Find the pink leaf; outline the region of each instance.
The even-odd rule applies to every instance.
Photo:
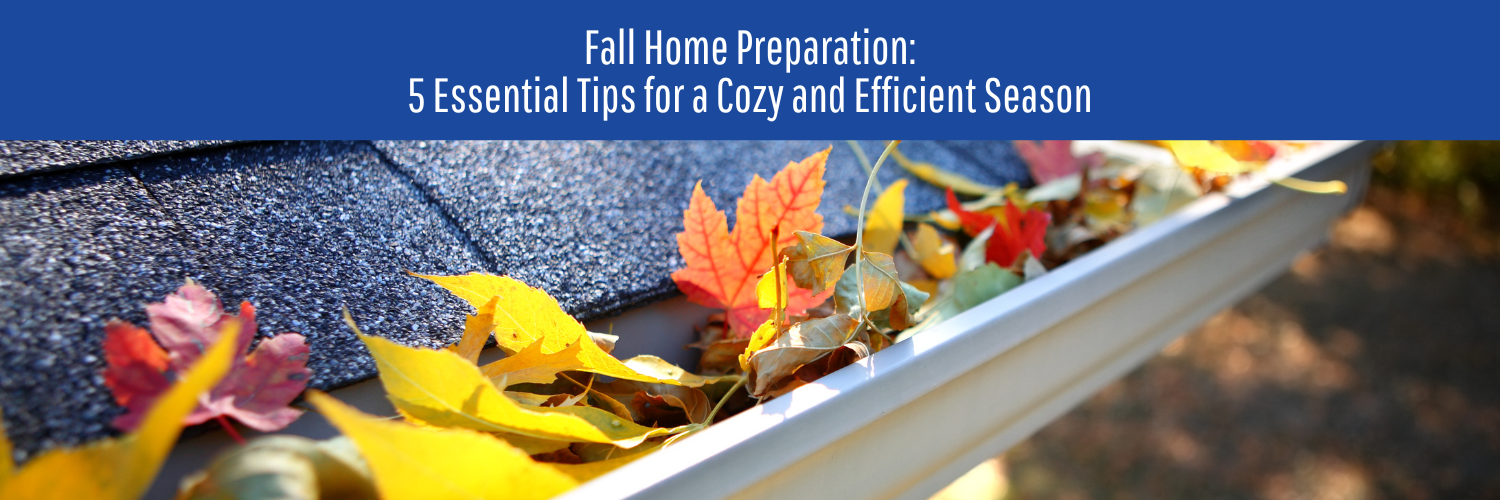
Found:
[[[213,344],[232,321],[240,323],[238,341],[242,353],[255,338],[255,308],[247,302],[241,304],[239,317],[224,314],[220,302],[211,292],[190,281],[162,302],[147,306],[151,329],[150,337],[143,329],[121,322],[112,322],[106,329],[105,347],[107,360],[106,381],[120,405],[128,410],[113,422],[114,427],[127,431],[135,428],[156,399],[170,387],[169,379],[183,375],[202,354],[206,347]],[[222,415],[231,417],[252,428],[268,432],[282,429],[298,417],[303,411],[286,406],[303,391],[311,373],[305,366],[310,351],[302,334],[288,333],[263,340],[250,355],[237,358],[231,370],[215,388],[200,397],[200,405],[183,420],[185,425],[198,424]],[[150,341],[153,335],[165,350]]]
[[[1064,177],[1078,173],[1084,168],[1095,168],[1105,164],[1105,158],[1101,153],[1095,152],[1080,158],[1073,155],[1071,149],[1071,141],[1064,140],[1050,141],[1042,141],[1039,147],[1034,140],[1012,141],[1019,155],[1028,163],[1034,181],[1039,185]]]

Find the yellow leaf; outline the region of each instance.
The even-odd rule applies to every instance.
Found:
[[[763,309],[774,309],[780,311],[784,310],[789,299],[788,287],[786,283],[786,263],[782,262],[776,265],[771,271],[764,274],[757,284],[756,290],[758,306]]]
[[[171,389],[158,399],[136,431],[117,438],[98,441],[79,448],[50,450],[38,456],[5,482],[0,497],[9,500],[67,498],[114,499],[136,499],[144,494],[179,436],[184,418],[198,405],[199,396],[215,386],[230,368],[236,352],[239,324],[238,319],[227,323],[220,338]],[[9,464],[8,453],[3,460]]]
[[[555,300],[547,294],[510,277],[472,273],[458,276],[440,276],[414,275],[434,282],[467,301],[477,309],[483,307],[493,299],[497,299],[494,312],[494,331],[498,345],[508,353],[517,352],[537,340],[545,340],[543,347],[545,352],[555,352],[567,346],[580,336],[588,335],[584,326],[562,310]]]
[[[556,470],[571,477],[580,483],[588,481],[612,471],[618,468],[650,454],[660,447],[659,445],[638,447],[647,449],[647,450],[601,461],[578,464],[563,464],[553,463],[547,464]]]
[[[753,333],[749,342],[745,350],[739,357],[739,363],[742,369],[748,373],[750,370],[749,359],[755,352],[769,345],[772,341],[776,339],[778,331],[777,325],[774,319],[769,319]]]
[[[893,254],[901,235],[904,218],[904,189],[907,184],[907,179],[899,179],[888,187],[881,193],[867,217],[862,243],[865,250],[887,254]]]
[[[542,353],[542,342],[538,341],[512,355],[481,367],[481,371],[486,378],[496,382],[503,377],[506,385],[526,383],[548,384],[556,380],[558,372],[580,370],[587,367],[579,360],[585,342],[578,342],[554,353]]]
[[[516,499],[543,499],[552,497],[576,486],[577,480],[548,466],[534,462],[523,451],[489,435],[462,429],[430,429],[382,419],[364,414],[320,392],[309,391],[307,398],[336,427],[356,444],[369,464],[380,496],[388,500],[443,498]]]
[[[975,196],[983,196],[1002,188],[982,184],[957,173],[941,169],[929,163],[921,162],[913,162],[908,159],[897,149],[892,149],[891,156],[901,167],[920,179],[939,187],[950,188],[957,193]]]
[[[502,391],[505,395],[518,403],[525,405],[538,406],[542,405],[548,401],[552,396],[551,395],[512,391]]]
[[[494,328],[494,318],[495,308],[499,298],[490,298],[483,306],[478,307],[477,314],[467,317],[463,335],[458,343],[449,347],[452,351],[472,363],[477,363],[479,355]]]
[[[473,273],[461,276],[433,276],[415,275],[432,281],[473,303],[477,300],[483,300],[478,307],[484,306],[494,299],[494,333],[497,343],[505,352],[513,354],[539,341],[543,354],[552,354],[576,344],[578,349],[577,359],[581,366],[580,370],[623,379],[657,383],[677,384],[677,381],[660,379],[638,373],[626,366],[599,347],[582,324],[562,310],[557,301],[545,292],[509,277]],[[493,294],[481,299],[474,298],[483,294]],[[590,340],[582,343],[577,342],[580,338]]]
[[[406,347],[381,338],[359,334],[375,360],[388,397],[398,409],[426,423],[441,427],[461,427],[490,432],[505,432],[546,439],[605,443],[630,448],[653,436],[673,434],[679,430],[647,428],[622,419],[609,412],[588,406],[550,407],[523,406],[508,398],[482,374],[479,368],[450,352]]]
[[[912,245],[918,254],[916,257],[921,266],[935,279],[945,279],[953,276],[956,272],[955,247],[942,239],[935,228],[927,224],[918,224],[916,236],[912,241]]]
[[[9,440],[5,429],[3,417],[3,411],[0,411],[0,492],[5,491],[5,486],[12,474],[14,468],[14,464],[12,460],[12,452],[13,448],[12,444]]]
[[[795,235],[798,243],[781,250],[780,255],[788,259],[789,271],[797,286],[811,291],[815,294],[821,293],[836,284],[844,271],[848,255],[854,249],[830,238],[810,232],[798,231]]]
[[[1181,167],[1185,168],[1192,167],[1212,172],[1226,174],[1238,174],[1258,169],[1261,166],[1253,162],[1240,162],[1221,149],[1212,145],[1209,141],[1164,141]]]
[[[952,231],[958,231],[963,227],[961,222],[952,211],[944,209],[939,211],[930,212],[929,215],[933,222],[947,230]]]
[[[878,311],[890,307],[896,300],[901,290],[899,286],[900,281],[892,257],[888,255],[865,252],[859,264],[850,268],[845,280],[841,280],[835,293],[835,307],[840,312],[848,312],[860,307],[859,292],[863,290],[863,305],[869,312]]]
[[[495,432],[490,434],[505,441],[530,455],[551,452],[571,446],[572,442],[538,438],[503,432]],[[505,395],[522,404],[533,404],[527,401],[534,401],[538,405],[546,402],[551,396],[505,391]],[[410,424],[419,427],[435,429],[445,429],[443,427],[427,423],[397,408],[397,413]]]
[[[674,380],[680,385],[687,387],[701,387],[708,384],[714,384],[727,379],[734,379],[738,376],[732,375],[710,376],[706,377],[691,373],[656,356],[650,355],[640,355],[623,361],[625,365],[641,374],[663,380]]]

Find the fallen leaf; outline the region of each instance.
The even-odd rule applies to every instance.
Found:
[[[739,367],[738,361],[739,357],[746,349],[750,343],[749,339],[743,340],[726,340],[715,342],[703,348],[699,364],[699,370],[708,373],[727,373]]]
[[[661,445],[653,442],[644,444],[635,448],[625,449],[606,444],[592,443],[578,443],[572,446],[573,452],[587,463],[616,459],[631,456],[644,455],[660,449]]]
[[[860,342],[851,342],[832,350],[828,354],[799,367],[790,375],[772,384],[760,397],[779,397],[800,387],[816,381],[829,374],[868,356],[872,353],[868,346]]]
[[[1057,200],[1071,200],[1077,197],[1082,187],[1082,174],[1070,174],[1038,185],[1026,191],[1025,198],[1028,203]]]
[[[8,440],[8,435],[5,428],[3,416],[3,409],[0,409],[0,492],[5,491],[5,485],[13,474],[15,465],[12,460],[13,444]]]
[[[660,406],[665,405],[676,409],[688,423],[699,424],[705,420],[712,404],[701,389],[669,385],[617,380],[606,384],[598,384],[598,390],[608,396],[618,400],[630,401],[630,417],[638,423],[659,427],[663,425],[652,424],[653,416],[649,411],[654,405],[660,412]]]
[[[215,386],[230,370],[237,353],[239,319],[231,319],[219,325],[223,335],[198,355],[197,359],[167,391],[156,398],[135,430],[118,438],[100,440],[79,448],[47,450],[38,455],[24,467],[7,478],[0,478],[0,497],[9,500],[44,499],[135,499],[144,495],[178,438],[185,417],[197,406],[200,396]],[[0,460],[9,466],[11,458],[7,453]],[[4,441],[3,448],[9,448],[9,441]]]
[[[1265,141],[1227,140],[1214,141],[1214,145],[1218,147],[1237,160],[1242,161],[1249,161],[1264,162],[1273,158],[1276,153],[1275,147]]]
[[[318,391],[309,391],[307,399],[341,432],[355,442],[368,462],[381,498],[392,500],[437,498],[524,499],[546,499],[573,488],[579,482],[549,466],[534,462],[527,454],[501,440],[486,434],[465,429],[430,429],[378,418],[362,413]]]
[[[1082,172],[1086,168],[1096,168],[1104,165],[1105,159],[1103,154],[1096,152],[1080,157],[1074,157],[1070,140],[1041,141],[1039,146],[1035,140],[1013,141],[1018,154],[1026,161],[1032,174],[1033,179],[1039,186],[1057,179]]]
[[[747,338],[770,314],[758,307],[754,287],[762,272],[771,267],[774,250],[792,244],[797,231],[820,232],[823,218],[816,212],[823,190],[823,168],[831,148],[797,162],[790,163],[768,182],[756,175],[737,204],[736,225],[732,233],[728,229],[726,216],[705,193],[700,184],[695,186],[688,209],[684,213],[684,230],[677,235],[678,247],[687,266],[672,273],[673,279],[692,302],[727,311],[731,338]],[[826,299],[806,290],[791,290],[787,313],[797,315]],[[780,234],[778,241],[769,241],[773,228]]]
[[[959,256],[957,265],[958,269],[955,276],[959,275],[982,266],[987,262],[986,257],[989,241],[992,236],[995,228],[992,226],[974,236]]]
[[[586,482],[603,475],[620,467],[637,460],[659,449],[660,445],[642,446],[636,448],[644,448],[643,452],[626,454],[621,454],[609,459],[578,464],[546,464],[556,470],[571,477],[576,481],[580,483]]]
[[[111,321],[106,327],[105,351],[106,357],[105,384],[110,387],[117,402],[128,410],[112,422],[116,428],[129,431],[137,427],[155,399],[168,388],[167,379],[180,376],[201,356],[204,349],[218,340],[229,323],[241,324],[235,339],[237,353],[244,353],[256,336],[255,308],[247,302],[242,303],[239,317],[224,314],[220,302],[212,293],[190,280],[162,303],[147,305],[151,330],[148,336],[145,330],[125,322]],[[262,341],[247,357],[236,357],[230,371],[184,420],[184,425],[195,425],[220,416],[228,416],[254,429],[266,432],[280,430],[300,416],[302,411],[287,405],[303,391],[311,373],[305,366],[310,351],[301,335],[288,332]],[[162,347],[154,345],[148,337],[153,337]]]
[[[691,373],[654,355],[640,355],[628,359],[623,362],[626,366],[639,373],[660,380],[671,380],[684,387],[699,387],[710,384],[714,384],[727,379],[733,380],[735,376],[703,376]]]
[[[1180,169],[1174,168],[1147,168],[1135,182],[1135,192],[1132,198],[1130,207],[1134,213],[1135,221],[1142,226],[1151,224],[1164,217],[1169,213],[1199,198],[1202,192],[1193,176]]]
[[[859,311],[878,311],[890,307],[896,300],[900,290],[900,283],[893,259],[888,255],[872,253],[866,253],[860,262],[846,271],[837,286],[834,297],[836,312],[857,316]],[[864,302],[860,302],[861,280],[863,284]]]
[[[273,435],[261,437],[221,454],[205,469],[184,479],[177,498],[181,500],[259,498],[303,498],[376,499],[376,494],[368,465],[348,437],[338,437],[324,441],[316,441],[298,436]]]
[[[844,272],[846,263],[853,248],[825,236],[805,231],[796,231],[796,243],[781,250],[779,256],[787,259],[788,271],[798,287],[820,294],[834,286]]]
[[[675,430],[646,428],[626,421],[607,411],[592,407],[574,406],[559,408],[521,405],[507,397],[486,378],[478,368],[449,351],[405,347],[390,341],[356,332],[375,359],[380,378],[388,397],[397,408],[423,422],[440,427],[461,427],[490,432],[505,432],[544,439],[609,443],[629,448],[652,436],[672,434]]]
[[[489,303],[494,302],[492,329],[498,345],[507,353],[514,353],[539,340],[544,340],[543,348],[547,352],[554,352],[573,343],[578,338],[588,334],[584,326],[562,310],[553,297],[514,278],[478,273],[464,275],[446,276],[412,275],[434,282],[467,301],[483,314]]]
[[[452,351],[472,363],[477,364],[479,356],[486,342],[494,330],[494,316],[499,297],[493,297],[482,306],[478,306],[476,314],[467,317],[463,334],[459,342],[449,347]]]
[[[497,343],[505,352],[513,354],[540,342],[538,356],[547,356],[560,365],[577,366],[569,369],[583,371],[624,379],[661,383],[679,383],[674,380],[665,380],[638,373],[607,353],[599,346],[600,340],[560,307],[556,300],[545,292],[509,277],[475,273],[461,276],[437,276],[413,275],[432,281],[473,302],[482,294],[494,294],[483,299],[479,308],[493,307],[493,330]],[[571,347],[577,363],[565,362],[553,355]],[[506,369],[491,367],[508,363],[503,359],[486,366],[485,372],[498,376]],[[470,318],[483,318],[482,308],[481,314]],[[589,342],[577,342],[587,338]]]
[[[546,403],[553,395],[516,391],[511,391],[505,390],[503,394],[518,403],[525,405],[540,406]],[[500,387],[502,383],[497,382],[495,386]],[[509,386],[508,381],[503,384]]]
[[[772,319],[767,319],[752,335],[746,344],[745,349],[738,355],[738,363],[742,370],[747,372],[751,369],[748,361],[750,356],[755,352],[765,347],[775,340],[780,333],[777,322]]]
[[[912,239],[912,244],[918,255],[915,257],[924,270],[935,279],[948,279],[956,273],[955,249],[954,245],[943,240],[935,228],[927,224],[919,224],[915,235]]]
[[[946,201],[949,210],[957,219],[966,234],[976,236],[981,232],[995,225],[997,221],[994,216],[978,212],[972,212],[963,208],[951,188],[947,193]]]
[[[914,286],[905,282],[897,281],[901,291],[896,297],[889,308],[870,312],[869,317],[870,321],[878,327],[889,328],[899,331],[912,327],[916,324],[915,316],[930,295]]]
[[[867,216],[862,242],[863,248],[868,251],[886,254],[894,254],[903,228],[904,216],[904,190],[907,184],[906,179],[898,179],[881,193]]]
[[[762,397],[779,381],[795,372],[798,368],[831,352],[850,342],[859,321],[846,314],[836,314],[825,318],[812,319],[794,325],[772,345],[755,352],[749,359],[748,382],[755,397]]]
[[[1046,267],[1037,259],[1034,256],[1028,255],[1023,265],[1023,280],[1028,282],[1041,277],[1048,273]]]
[[[772,271],[763,275],[756,288],[757,304],[761,309],[771,309],[771,315],[751,336],[745,351],[738,357],[742,370],[748,370],[748,358],[753,352],[770,344],[780,334],[787,320],[785,310],[788,300],[786,264],[787,257],[782,257],[783,261],[775,266]]]
[[[955,300],[960,312],[964,311],[983,303],[1021,284],[1023,280],[1015,274],[998,266],[991,262],[971,271],[961,274],[955,278]]]
[[[1005,267],[1013,266],[1025,251],[1030,251],[1032,255],[1043,255],[1046,249],[1045,239],[1047,227],[1050,223],[1050,214],[1037,210],[1022,210],[1008,199],[1003,207],[1003,217],[998,218],[985,214],[966,211],[958,202],[952,191],[949,190],[947,199],[949,207],[963,222],[965,229],[972,235],[976,235],[985,228],[991,227],[995,228],[989,240],[986,255],[987,260]]]
[[[900,166],[914,176],[936,186],[972,196],[985,196],[1002,188],[983,184],[957,173],[938,168],[930,163],[920,162],[914,162],[908,159],[897,149],[892,149],[891,154],[892,159]]]
[[[1259,169],[1262,165],[1258,162],[1240,161],[1208,141],[1169,141],[1163,141],[1175,158],[1180,166],[1184,168],[1199,168],[1210,172],[1234,175]]]
[[[548,384],[556,380],[558,373],[567,371],[580,370],[588,367],[579,359],[584,346],[590,342],[577,342],[554,353],[542,353],[543,341],[539,340],[516,353],[481,367],[481,371],[485,377],[497,382],[503,379],[506,386],[525,383]]]

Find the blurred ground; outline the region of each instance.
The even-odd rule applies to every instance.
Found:
[[[1373,499],[1500,498],[1500,237],[1484,211],[1485,178],[1462,175],[1419,185],[1393,156],[1436,147],[1474,148],[1474,144],[1403,143],[1377,161],[1377,180],[1364,205],[1337,225],[1329,246],[1299,260],[1288,274],[1169,346],[1163,353],[1005,454],[1001,465],[1010,499],[1133,498]]]

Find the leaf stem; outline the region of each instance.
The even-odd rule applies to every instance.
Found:
[[[847,139],[846,143],[854,152],[861,165],[875,184],[875,189],[884,193],[885,189],[881,182],[873,174],[874,170],[862,148],[857,141]],[[899,241],[906,252],[916,260],[920,260],[921,257],[908,237],[904,230],[898,232]],[[894,154],[899,158],[900,152],[893,149],[889,151]]]
[[[246,444],[245,439],[236,431],[231,423],[222,415],[217,415],[215,418],[228,435],[238,444],[242,446]]]
[[[712,424],[716,415],[725,404],[730,397],[739,389],[744,386],[747,380],[747,377],[741,377],[726,393],[710,412],[704,420],[703,425],[707,426]]]
[[[855,245],[855,262],[857,285],[861,315],[867,318],[869,312],[865,301],[864,278],[862,263],[862,256],[864,252],[862,245],[862,240],[865,223],[865,218],[868,199],[871,189],[876,182],[876,175],[884,162],[890,154],[901,141],[895,140],[888,143],[884,151],[869,172],[866,185],[862,196],[857,225],[857,231]]]

